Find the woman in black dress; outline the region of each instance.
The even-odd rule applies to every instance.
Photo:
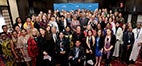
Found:
[[[68,66],[68,64],[67,59],[68,61],[67,57],[68,59],[69,46],[69,41],[67,37],[66,39],[64,35],[61,31],[59,34],[59,38],[58,38],[55,46],[56,50],[57,57],[56,61],[57,59],[57,64],[59,64],[61,66]]]
[[[37,58],[37,66],[52,66],[53,64],[52,63],[52,59],[50,47],[51,47],[49,43],[46,38],[46,36],[45,29],[43,28],[41,28],[39,29],[40,35],[38,38],[38,42],[37,40],[38,43],[37,43],[39,51],[39,53],[37,54],[39,54]]]

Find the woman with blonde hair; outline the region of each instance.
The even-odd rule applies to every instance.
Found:
[[[32,32],[32,34],[29,38],[27,42],[28,46],[28,53],[31,58],[32,64],[32,66],[36,66],[36,59],[38,55],[38,51],[37,42],[37,38],[39,34],[38,30],[35,28],[33,28],[31,32]]]

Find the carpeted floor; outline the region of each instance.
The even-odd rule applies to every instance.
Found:
[[[142,66],[142,59],[139,58],[135,63],[136,64],[131,64],[127,65],[126,63],[122,63],[121,61],[117,60],[112,61],[110,66]],[[101,66],[104,66],[104,62],[103,61]]]

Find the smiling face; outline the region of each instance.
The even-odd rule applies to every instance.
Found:
[[[59,38],[63,38],[64,36],[65,35],[61,32],[59,35]]]
[[[27,22],[31,22],[31,18],[27,18],[26,20]]]
[[[6,32],[7,34],[8,28],[9,27],[5,26],[3,28],[2,26],[3,32]]]
[[[76,47],[79,47],[81,43],[78,39],[75,43]]]
[[[66,27],[66,31],[69,32],[70,31],[70,27]]]
[[[90,29],[88,32],[88,36],[91,36],[92,35],[92,31]]]
[[[21,30],[19,26],[15,26],[15,30],[18,32]]]
[[[17,38],[18,36],[17,32],[15,31],[12,33],[13,37]]]
[[[106,30],[107,35],[111,35],[112,31],[109,29]]]
[[[37,34],[37,29],[32,29],[32,35],[36,36]]]
[[[17,22],[20,23],[22,22],[21,18],[17,18]]]
[[[23,36],[27,35],[27,31],[24,29],[21,31]]]
[[[101,36],[102,33],[101,30],[98,30],[97,34],[99,35],[97,36]]]
[[[40,27],[39,31],[41,35],[45,35],[45,30],[41,28]]]

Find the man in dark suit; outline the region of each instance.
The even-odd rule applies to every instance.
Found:
[[[127,31],[123,34],[123,42],[124,40],[123,51],[124,51],[122,56],[123,56],[122,60],[127,62],[128,64],[130,54],[132,50],[132,46],[133,46],[135,40],[134,39],[134,33],[132,31],[132,27],[129,27]]]
[[[79,40],[76,40],[75,43],[75,47],[72,48],[69,54],[69,59],[71,66],[83,66],[84,62],[84,59],[85,53],[84,49],[81,45],[80,47],[81,43]]]
[[[81,25],[81,29],[82,27],[84,31],[88,23],[89,19],[85,17],[85,13],[81,13],[81,16],[79,20]]]

